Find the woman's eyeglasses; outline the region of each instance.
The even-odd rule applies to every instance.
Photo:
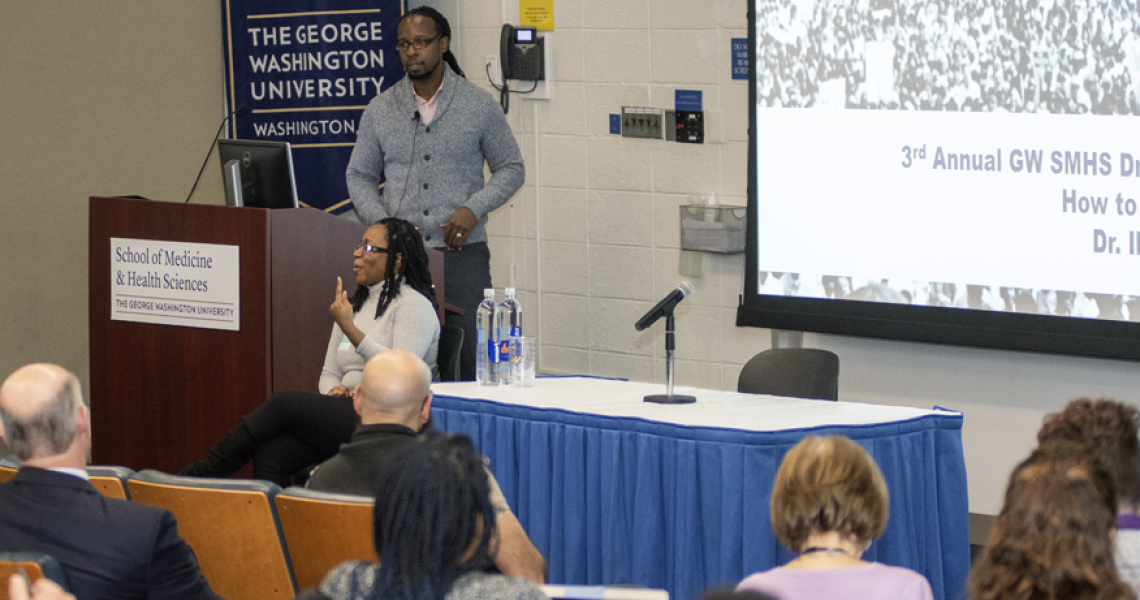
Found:
[[[366,253],[372,252],[377,253],[387,253],[389,252],[388,248],[385,248],[368,244],[361,243],[356,246],[355,250],[358,251],[362,250]]]

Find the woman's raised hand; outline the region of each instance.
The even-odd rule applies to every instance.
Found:
[[[348,301],[347,292],[343,291],[341,278],[338,277],[335,297],[334,301],[330,307],[330,314],[342,332],[354,346],[359,346],[366,335],[354,324],[353,319],[354,314],[352,304]]]
[[[334,301],[330,307],[330,314],[342,331],[347,331],[348,327],[352,322],[353,314],[353,308],[347,297],[347,292],[343,291],[341,278],[338,277]]]

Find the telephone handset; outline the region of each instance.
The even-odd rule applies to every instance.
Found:
[[[500,57],[503,80],[512,79],[530,81],[544,81],[544,71],[543,40],[537,36],[536,27],[522,27],[516,28],[509,24],[504,24],[501,33]]]

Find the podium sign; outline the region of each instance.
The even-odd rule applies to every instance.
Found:
[[[240,331],[240,247],[227,245],[124,238],[111,238],[110,280],[112,320],[236,331]]]
[[[271,393],[288,390],[316,392],[332,325],[328,310],[338,277],[352,282],[353,249],[360,242],[363,225],[310,208],[272,210],[92,197],[89,204],[88,267],[90,390],[94,462],[138,469],[154,468],[172,473],[206,454],[208,448],[245,415],[262,404]],[[118,315],[125,299],[127,312],[148,314]],[[203,319],[233,319],[229,325]]]

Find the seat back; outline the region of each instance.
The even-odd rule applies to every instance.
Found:
[[[130,500],[129,492],[127,486],[127,480],[136,473],[133,470],[125,467],[113,466],[88,466],[87,470],[90,483],[104,496],[119,499]],[[19,468],[18,464],[7,459],[0,459],[0,482],[5,482],[14,478]]]
[[[179,533],[195,552],[204,576],[217,594],[230,600],[290,599],[294,597],[296,590],[273,499],[281,488],[270,482],[250,480],[211,479],[170,475],[145,469],[127,481],[132,501],[161,507],[171,511],[177,519]]]
[[[457,325],[441,325],[437,362],[441,381],[460,381],[460,356],[465,336],[464,330]]]
[[[839,358],[834,352],[818,349],[794,348],[782,348],[763,351],[755,356],[743,367],[738,380],[738,392],[827,400],[837,400],[839,367]]]
[[[29,581],[33,582],[45,577],[58,584],[65,590],[69,590],[66,578],[60,565],[56,559],[48,554],[29,552],[0,552],[0,600],[8,600],[8,581],[11,576],[18,573],[21,567],[28,577]]]
[[[135,475],[135,471],[126,467],[116,466],[87,466],[89,482],[102,494],[107,497],[127,500],[131,500],[127,484],[128,480]]]
[[[373,499],[362,496],[321,492],[293,486],[276,495],[275,502],[299,589],[317,587],[329,571],[342,562],[350,560],[378,561],[373,542]]]
[[[13,478],[18,470],[19,466],[13,457],[7,457],[5,458],[0,458],[0,483],[9,481]]]

